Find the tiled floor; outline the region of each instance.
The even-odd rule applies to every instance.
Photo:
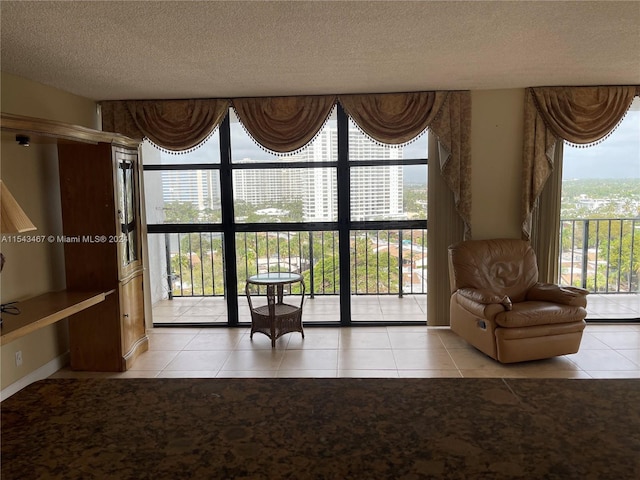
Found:
[[[520,364],[503,365],[478,352],[446,327],[413,326],[332,328],[320,327],[305,327],[305,339],[298,333],[290,333],[279,339],[273,351],[266,336],[257,333],[251,341],[248,328],[155,328],[149,332],[150,349],[139,357],[128,372],[118,373],[73,372],[67,369],[60,370],[52,377],[117,377],[121,378],[144,377],[534,377],[577,378],[640,378],[640,323],[611,325],[590,324],[586,327],[580,351],[576,354]]]
[[[106,376],[113,377],[433,377],[550,377],[573,378],[640,378],[640,321],[623,324],[587,324],[579,353],[546,360],[509,365],[503,365],[478,352],[446,327],[428,327],[423,324],[412,326],[359,326],[347,328],[312,326],[324,322],[337,321],[339,317],[338,297],[305,298],[303,315],[305,339],[298,333],[288,334],[278,340],[274,351],[267,336],[256,333],[251,341],[248,328],[160,327],[149,330],[150,350],[139,357],[129,371],[117,374],[109,373],[73,372],[65,368],[54,375],[60,377]],[[426,295],[399,297],[390,296],[352,296],[352,320],[369,322],[398,320],[423,322],[426,317]],[[154,305],[154,321],[170,324],[208,322],[219,323],[226,322],[226,307],[223,298],[177,298]],[[588,320],[640,318],[640,295],[589,295]],[[248,306],[242,297],[239,317],[241,322],[250,322]]]
[[[426,295],[405,295],[402,299],[395,296],[351,296],[351,318],[354,323],[362,322],[425,321],[427,313]],[[153,306],[153,322],[163,324],[194,324],[201,323],[222,324],[227,322],[226,298],[222,297],[179,297],[172,300],[162,300]],[[640,294],[593,294],[588,296],[587,319],[593,321],[614,319],[619,320],[640,320]],[[337,322],[339,317],[339,296],[317,296],[313,299],[306,297],[304,304],[304,324]],[[244,297],[239,297],[239,322],[251,323],[247,301]],[[256,300],[258,304],[262,301],[264,297]]]

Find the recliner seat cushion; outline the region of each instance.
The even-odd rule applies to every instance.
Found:
[[[495,321],[499,326],[507,328],[515,328],[541,325],[558,324],[577,322],[583,320],[586,315],[586,311],[583,307],[577,306],[563,305],[539,301],[526,301],[513,304],[512,310],[499,313],[495,316]]]

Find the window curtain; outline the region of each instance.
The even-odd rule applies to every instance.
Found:
[[[339,101],[347,113],[364,133],[373,139],[383,144],[399,145],[409,142],[422,133],[432,122],[443,106],[447,98],[447,92],[423,92],[419,93],[382,94],[360,95],[339,95]]]
[[[554,152],[554,166],[540,194],[532,213],[532,228],[530,242],[537,256],[539,275],[540,281],[552,283],[556,283],[559,278],[559,267],[558,260],[560,253],[560,241],[559,243],[561,205],[563,142],[557,142]]]
[[[101,102],[102,119],[103,130],[122,134],[129,137],[142,140],[145,136],[160,147],[173,152],[187,151],[196,147],[204,141],[219,125],[227,113],[230,101],[225,99],[191,99],[187,100],[146,100],[124,101],[107,101]]]
[[[302,148],[314,139],[326,122],[335,104],[336,96],[309,96],[275,97],[241,98],[232,100],[232,104],[242,125],[257,143],[268,150],[279,153],[292,153]]]
[[[470,143],[470,91],[441,91],[392,94],[340,95],[337,100],[362,131],[378,142],[389,144],[403,144],[411,140],[428,128],[432,131],[439,143],[442,153],[438,159],[439,171],[453,194],[456,212],[462,218],[465,228],[465,237],[471,238],[470,214],[471,210]]]
[[[378,142],[390,144],[400,144],[408,142],[424,131],[427,126],[430,130],[429,147],[428,184],[431,200],[428,205],[428,222],[427,239],[429,258],[428,278],[427,315],[429,325],[449,325],[449,301],[451,293],[447,279],[448,265],[448,246],[465,238],[471,239],[471,179],[470,146],[471,112],[470,91],[452,91],[448,92],[429,92],[398,94],[342,95],[337,99],[361,130]]]
[[[521,212],[522,224],[522,238],[530,240],[538,259],[540,281],[556,282],[558,278],[559,234],[559,219],[560,209],[562,142],[566,141],[586,146],[600,141],[607,137],[623,119],[635,96],[640,94],[640,86],[615,86],[611,87],[552,87],[528,88],[525,95],[523,174],[523,192]]]

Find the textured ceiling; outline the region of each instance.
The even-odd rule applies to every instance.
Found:
[[[4,1],[0,2],[1,26],[1,70],[95,100],[257,96],[337,93],[365,93],[452,89],[496,89],[548,85],[640,84],[640,1],[356,1],[289,1],[224,2],[220,1],[71,1]]]

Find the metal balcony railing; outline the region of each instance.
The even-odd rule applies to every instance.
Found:
[[[562,219],[560,231],[561,250],[559,260],[560,284],[584,287],[592,293],[640,293],[640,219],[607,219]],[[235,239],[236,243],[237,293],[243,295],[246,278],[252,274],[277,271],[290,271],[303,274],[309,296],[339,294],[341,269],[339,264],[338,231],[312,231],[266,232],[238,232]],[[401,230],[353,230],[349,236],[350,264],[347,272],[350,278],[351,294],[360,295],[427,294],[427,248],[426,229],[405,229]],[[223,235],[219,233],[165,233],[167,277],[172,297],[209,296],[223,296],[225,292],[224,283],[225,261],[223,257]]]
[[[560,284],[584,287],[592,293],[638,293],[640,281],[640,219],[614,218],[612,219],[562,219],[560,231],[561,252],[560,257]]]
[[[258,273],[281,271],[290,271],[303,274],[309,296],[322,295],[338,295],[340,291],[340,269],[337,231],[299,231],[295,232],[245,232],[236,234],[236,263],[238,283],[236,287],[239,295],[243,295],[246,277]],[[426,294],[426,229],[406,229],[402,230],[360,230],[351,232],[349,243],[350,257],[349,275],[351,280],[351,292],[360,295],[383,295]],[[225,263],[223,256],[223,236],[219,233],[194,232],[165,234],[165,244],[167,275],[172,297],[206,296],[223,296]]]

